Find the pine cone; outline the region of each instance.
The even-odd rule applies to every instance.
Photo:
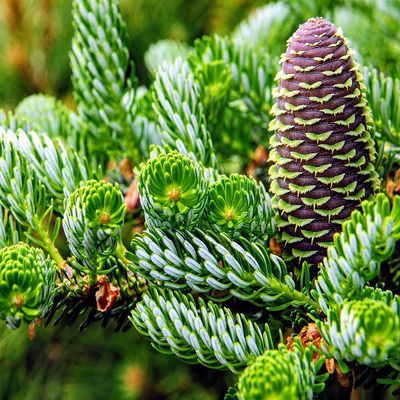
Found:
[[[352,59],[353,52],[347,45],[347,41],[333,24],[321,18],[314,18],[301,25],[288,42],[287,52],[281,58],[282,67],[277,76],[279,86],[275,91],[276,103],[273,108],[274,118],[269,127],[276,132],[271,138],[271,159],[275,164],[270,169],[271,189],[274,194],[273,204],[279,211],[278,225],[289,256],[315,264],[319,263],[326,254],[326,247],[332,242],[334,233],[341,231],[341,225],[360,204],[373,193],[379,181],[373,165],[374,159],[374,145],[367,128],[370,116],[365,97],[361,91],[363,87],[357,65]]]

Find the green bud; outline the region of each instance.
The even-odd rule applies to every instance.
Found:
[[[278,350],[268,350],[263,354],[255,359],[255,361],[246,368],[240,378],[238,383],[239,395],[239,400],[301,400],[310,399],[313,391],[305,390],[302,385],[304,381],[300,375],[302,372],[297,368],[295,354],[282,347]]]
[[[176,226],[193,227],[198,223],[202,215],[207,202],[207,181],[205,178],[203,168],[184,155],[174,151],[166,154],[160,154],[157,158],[151,159],[145,164],[140,173],[138,186],[141,200],[141,204],[145,212],[146,220],[147,225],[151,227],[158,226]]]
[[[98,270],[107,258],[114,252],[121,230],[124,220],[126,209],[123,197],[118,184],[114,184],[104,181],[89,180],[81,187],[75,190],[69,197],[66,202],[63,224],[64,230],[73,255],[84,263],[89,270]]]
[[[0,250],[0,318],[6,321],[7,325],[12,329],[18,328],[22,320],[29,323],[44,316],[50,307],[56,290],[56,283],[55,283],[57,267],[55,262],[45,255],[45,253],[40,248],[33,248],[23,242]]]
[[[343,358],[349,361],[357,361],[363,364],[374,367],[379,367],[387,364],[391,357],[396,357],[399,355],[400,335],[400,318],[393,308],[383,302],[366,298],[362,300],[348,301],[343,307],[340,314],[340,321],[331,322],[330,333],[333,346],[339,351]]]
[[[202,102],[207,122],[213,124],[217,124],[218,120],[221,116],[221,111],[223,111],[229,99],[229,92],[232,86],[232,78],[231,67],[221,60],[204,63],[197,63],[193,66],[197,80],[199,81],[202,94]]]
[[[208,221],[210,221],[212,228],[221,231],[228,233],[231,237],[237,237],[241,235],[261,238],[271,231],[270,224],[272,213],[272,208],[269,197],[264,188],[253,179],[237,174],[232,174],[230,177],[223,176],[217,181],[210,185],[209,195],[210,201],[206,212]]]

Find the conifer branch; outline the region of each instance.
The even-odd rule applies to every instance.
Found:
[[[185,295],[177,292],[152,288],[145,295],[132,314],[132,321],[138,331],[151,339],[155,347],[161,352],[172,353],[189,363],[199,362],[210,368],[228,369],[235,373],[247,365],[249,361],[260,355],[266,350],[273,348],[271,334],[267,325],[262,329],[241,314],[235,315],[227,308],[222,308],[210,302],[206,303],[200,297],[197,303],[191,295]]]
[[[72,148],[67,146],[58,138],[52,139],[45,134],[38,134],[33,131],[26,132],[21,129],[15,132],[9,129],[7,132],[0,130],[1,137],[7,136],[7,138],[22,156],[25,157],[30,166],[41,183],[45,185],[50,194],[58,204],[57,206],[62,205],[64,198],[74,191],[78,187],[81,182],[96,176],[96,172],[89,172],[89,167],[86,159],[82,159]]]
[[[133,105],[136,94],[136,82],[134,66],[130,58],[127,46],[127,33],[125,24],[122,19],[117,0],[88,0],[78,1],[74,0],[73,5],[73,14],[75,34],[73,39],[72,50],[70,55],[74,93],[78,106],[81,129],[92,138],[90,145],[97,153],[113,151],[127,151],[137,164],[141,158],[139,142],[141,131],[137,137],[137,131],[131,130],[135,118]],[[124,102],[124,95],[133,96],[133,101]]]
[[[396,273],[400,232],[400,197],[394,195],[398,179],[400,116],[399,81],[370,68],[364,69],[366,89],[342,30],[322,18],[312,18],[300,27],[291,38],[278,70],[276,38],[289,32],[297,18],[286,3],[268,4],[240,25],[231,36],[202,37],[191,47],[166,40],[150,47],[145,59],[152,81],[150,88],[138,87],[127,45],[127,32],[116,0],[73,0],[74,35],[71,56],[76,114],[50,96],[36,95],[23,100],[13,113],[0,111],[0,317],[11,329],[43,319],[48,323],[72,325],[79,321],[81,330],[97,320],[104,326],[111,320],[122,331],[134,325],[160,352],[173,353],[185,361],[240,374],[237,389],[231,389],[226,399],[253,400],[264,398],[309,399],[323,390],[328,374],[319,373],[323,365],[342,379],[355,375],[354,387],[362,383],[358,371],[385,389],[399,384],[400,356],[400,301]],[[255,177],[254,168],[262,166],[264,185],[242,174],[255,147],[264,145],[270,138],[271,152],[255,155],[246,173]],[[122,157],[130,157],[136,174],[134,183],[131,165],[119,177],[115,167]],[[382,194],[376,168],[381,178],[394,177],[394,189]],[[243,307],[247,314],[234,314],[227,305]],[[265,174],[265,165],[271,165],[269,181]],[[64,261],[57,246],[62,242]],[[273,136],[264,129],[269,122]]]
[[[205,166],[215,167],[216,163],[215,155],[211,141],[210,134],[207,128],[203,107],[199,97],[200,89],[199,83],[196,81],[187,62],[179,58],[172,64],[165,62],[159,68],[155,77],[153,97],[154,102],[153,106],[158,118],[159,125],[162,135],[162,141],[164,145],[169,146],[194,160],[201,162]]]
[[[381,271],[380,267],[382,262],[388,260],[393,253],[396,243],[400,238],[400,197],[396,196],[391,207],[388,197],[383,194],[378,194],[375,200],[362,202],[362,213],[358,211],[353,212],[350,220],[343,224],[343,232],[335,236],[334,245],[328,248],[327,256],[322,263],[319,276],[316,281],[317,297],[322,310],[327,314],[329,307],[337,306],[341,307],[346,299],[358,299],[362,294],[365,286],[379,275]]]
[[[216,235],[211,232],[176,230],[169,230],[153,229],[133,239],[132,243],[133,255],[129,256],[133,264],[132,269],[149,280],[171,289],[191,289],[204,294],[216,301],[225,300],[233,296],[245,301],[248,301],[271,310],[280,310],[288,307],[308,306],[312,308],[318,308],[317,304],[296,288],[295,280],[287,270],[286,264],[278,257],[269,254],[262,244],[252,243],[244,238],[234,241],[222,233]]]
[[[378,137],[383,141],[387,141],[397,147],[400,145],[400,82],[398,78],[393,78],[372,68],[364,68],[365,82],[367,99],[372,112],[372,125]]]
[[[63,260],[53,243],[58,234],[60,226],[60,219],[56,217],[53,228],[49,226],[52,220],[53,210],[52,202],[47,199],[45,187],[39,180],[22,154],[15,148],[12,135],[7,136],[4,130],[0,130],[0,134],[2,138],[0,158],[0,203],[3,208],[9,209],[19,224],[28,230],[27,235],[31,240],[50,252],[57,264],[61,264]]]

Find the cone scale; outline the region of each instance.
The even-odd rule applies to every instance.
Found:
[[[276,77],[279,85],[274,92],[276,102],[273,108],[275,119],[271,121],[270,128],[274,133],[270,141],[272,149],[270,157],[274,164],[270,169],[271,189],[274,195],[273,204],[278,211],[278,225],[287,256],[300,262],[306,260],[312,265],[318,264],[326,254],[326,248],[332,241],[334,233],[341,231],[341,225],[360,204],[373,193],[378,182],[374,166],[374,146],[368,131],[369,114],[357,65],[352,59],[353,51],[347,46],[348,42],[333,24],[321,18],[314,18],[301,25],[288,42],[287,51],[281,57],[281,68]]]

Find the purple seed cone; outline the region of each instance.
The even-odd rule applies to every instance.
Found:
[[[352,59],[352,51],[347,45],[347,41],[333,24],[321,18],[314,18],[301,25],[288,42],[287,51],[281,57],[282,67],[276,78],[280,85],[275,91],[276,102],[273,108],[274,119],[269,128],[275,132],[270,141],[272,149],[270,158],[275,163],[270,169],[271,189],[274,194],[273,203],[279,212],[278,222],[281,238],[285,243],[285,251],[289,257],[295,258],[300,262],[305,260],[314,265],[322,261],[328,245],[332,242],[334,233],[341,231],[341,225],[360,204],[373,193],[379,181],[373,165],[374,157],[374,145],[368,132],[369,112],[364,95],[357,64]]]

